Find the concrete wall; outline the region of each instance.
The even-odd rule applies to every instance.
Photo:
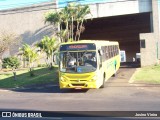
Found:
[[[140,34],[141,41],[143,39],[145,40],[146,48],[142,48],[140,49],[141,51],[141,66],[144,67],[142,66],[152,65],[157,63],[156,48],[156,42],[154,33],[145,33],[147,34],[143,33],[145,34]]]
[[[160,43],[159,27],[159,23],[158,8],[158,1],[156,0],[152,0],[152,11],[151,16],[152,14],[151,18],[153,23],[152,22],[153,28],[153,29],[152,33],[144,33],[140,34],[140,40],[145,40],[146,46],[146,48],[142,48],[140,49],[141,53],[141,66],[144,66],[156,64],[158,63],[157,48],[157,43]],[[160,51],[159,54],[160,56]]]
[[[44,23],[44,13],[52,9],[52,10],[56,7],[54,2],[45,3],[37,5],[31,6],[32,7],[21,8],[17,9],[0,11],[0,32],[3,31],[7,31],[12,32],[16,34],[22,38],[22,42],[30,44],[30,45],[36,42],[36,41],[40,41],[43,37],[45,35],[49,35],[49,36],[53,35],[55,30],[57,29],[52,26]],[[13,54],[18,51],[19,46],[12,47],[14,48],[10,50],[10,53]],[[8,53],[7,51],[6,53]],[[4,56],[6,56],[5,54]]]

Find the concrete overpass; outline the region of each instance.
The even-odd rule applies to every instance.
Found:
[[[147,33],[151,32],[150,23],[150,13],[143,13],[139,14],[133,14],[116,16],[108,17],[96,18],[92,20],[88,20],[87,24],[86,22],[85,25],[86,29],[84,33],[82,34],[81,38],[84,39],[90,39],[103,40],[118,41],[120,45],[120,49],[126,51],[127,62],[131,62],[134,56],[135,57],[136,57],[136,53],[139,53],[140,51],[140,41],[139,34],[142,33]]]
[[[136,57],[136,53],[141,53],[141,66],[143,66],[155,64],[159,63],[160,55],[160,42],[158,12],[158,1],[156,0],[113,0],[113,2],[100,3],[90,5],[91,11],[92,14],[94,19],[92,20],[88,20],[86,24],[85,22],[86,30],[84,33],[81,37],[81,39],[94,39],[99,40],[97,39],[106,40],[115,40],[119,42],[120,44],[120,49],[126,51],[127,61],[127,62],[131,62],[133,57],[135,58]],[[141,44],[145,44],[145,48],[143,45]]]

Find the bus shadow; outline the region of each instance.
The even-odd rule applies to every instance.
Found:
[[[141,66],[139,62],[125,62],[120,64],[120,68],[137,68],[141,67]]]
[[[28,92],[35,93],[85,93],[89,90],[87,89],[60,89],[59,85],[58,84],[54,84],[52,85],[44,86],[40,87],[22,88],[14,89],[11,91],[20,92],[25,92],[30,93]]]

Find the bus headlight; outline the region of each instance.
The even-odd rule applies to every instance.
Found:
[[[62,82],[65,82],[65,79],[62,77],[60,78]]]

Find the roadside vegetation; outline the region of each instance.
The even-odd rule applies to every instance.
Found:
[[[130,83],[139,83],[154,84],[160,84],[160,65],[156,65],[154,66],[150,66],[142,68],[137,69],[137,70],[132,77],[130,81]]]
[[[39,67],[41,68],[35,68],[34,71],[35,76],[34,77],[30,77],[30,74],[28,69],[25,69],[17,70],[17,77],[15,81],[14,76],[12,72],[13,71],[6,70],[0,71],[0,88],[11,88],[24,87],[34,85],[48,84],[52,84],[58,81],[57,68],[54,68],[52,71],[47,68]]]
[[[55,67],[54,60],[56,54],[57,48],[58,48],[60,43],[65,42],[69,42],[76,41],[80,40],[80,36],[85,30],[84,22],[85,22],[88,15],[91,15],[89,6],[87,5],[82,5],[74,3],[69,3],[64,9],[60,9],[55,11],[51,11],[45,14],[44,19],[45,22],[58,27],[59,28],[56,34],[55,34],[51,36],[46,36],[46,35],[38,42],[31,45],[24,43],[19,47],[19,51],[17,55],[6,57],[8,58],[3,58],[3,54],[12,47],[15,47],[16,45],[20,45],[21,41],[21,38],[17,37],[17,35],[8,31],[6,31],[2,33],[0,33],[0,65],[0,88],[10,88],[23,87],[29,85],[44,84],[56,82],[58,78],[57,68]],[[45,56],[42,64],[40,60],[40,59],[41,55],[47,56],[46,57]],[[38,66],[40,67],[42,68],[38,68]],[[45,61],[46,63],[43,62]]]
[[[35,45],[40,48],[41,52],[44,52],[46,54],[47,64],[50,68],[51,70],[52,68],[52,67],[54,63],[53,64],[54,54],[57,49],[59,45],[59,43],[56,43],[57,39],[58,38],[54,37],[51,38],[47,36],[44,36],[44,37],[40,42]]]

